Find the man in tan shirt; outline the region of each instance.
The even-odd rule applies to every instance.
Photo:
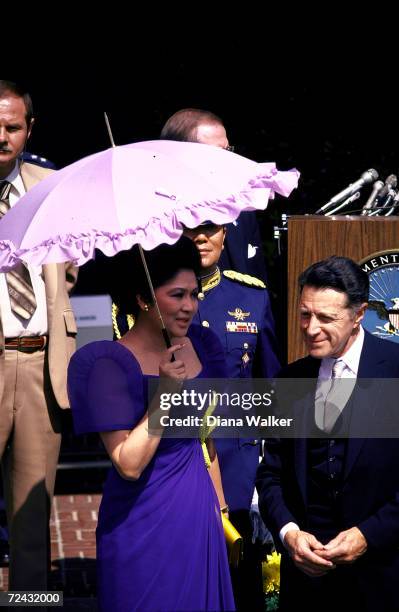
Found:
[[[76,270],[69,264],[49,264],[42,267],[20,266],[11,274],[0,274],[0,452],[5,480],[5,493],[10,536],[10,590],[46,590],[49,562],[49,518],[61,438],[60,427],[60,408],[68,408],[66,376],[69,359],[75,348],[76,325],[67,292],[76,281]],[[19,161],[34,124],[31,97],[14,83],[0,79],[0,219],[31,188],[53,171]]]

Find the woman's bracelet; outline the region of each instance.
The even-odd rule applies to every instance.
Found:
[[[221,513],[226,514],[230,513],[229,512],[229,507],[226,503],[226,505],[220,508]]]

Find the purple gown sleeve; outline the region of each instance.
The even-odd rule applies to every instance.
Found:
[[[143,377],[139,366],[133,355],[124,347],[117,342],[102,341],[91,343],[83,347],[74,354],[69,365],[68,376],[68,393],[70,399],[75,431],[77,434],[126,429],[131,429],[139,422],[145,411],[145,406],[143,390]]]

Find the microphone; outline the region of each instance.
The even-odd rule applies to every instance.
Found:
[[[357,200],[360,196],[360,191],[357,191],[352,195],[345,200],[343,202],[333,209],[325,213],[325,216],[329,216],[333,215],[340,210]]]
[[[396,188],[398,181],[397,176],[393,174],[391,174],[386,178],[383,189],[381,191],[378,197],[379,200],[387,195],[391,187],[392,189]]]
[[[387,208],[391,206],[394,199],[397,193],[397,191],[393,189],[390,189],[388,195],[385,200],[385,202],[381,205],[377,200],[377,204],[373,207],[373,209],[369,214],[368,216],[377,216],[381,214],[382,216],[387,210]],[[387,216],[389,215],[385,215],[383,216]]]
[[[317,210],[315,214],[319,214],[323,212],[327,209],[338,204],[347,198],[351,196],[360,189],[366,184],[372,183],[378,179],[378,172],[374,169],[370,169],[365,171],[358,180],[351,184],[328,201],[327,203]]]
[[[394,196],[392,202],[391,208],[383,215],[385,216],[389,216],[393,214],[393,212],[395,212],[397,207],[399,206],[399,190],[396,192],[394,192]]]
[[[390,208],[395,200],[395,196],[397,195],[397,191],[393,189],[390,189],[386,198],[384,202],[382,203],[379,201],[370,214],[370,216],[382,215],[387,216],[389,215],[385,215],[385,214],[388,208]]]
[[[377,206],[380,207],[385,208],[389,205],[391,201],[395,196],[396,192],[394,191],[397,186],[397,179],[396,175],[392,174],[386,178],[384,186],[378,196],[378,201]],[[384,204],[383,201],[384,197],[385,199]]]
[[[398,180],[396,175],[390,174],[386,179],[383,187],[379,193],[373,207],[373,209],[369,216],[377,216],[383,213],[384,209],[391,205],[391,201],[392,201],[396,194],[395,188],[397,185]]]
[[[369,210],[373,208],[375,201],[377,197],[383,188],[385,184],[381,181],[376,181],[373,186],[372,192],[371,193],[368,199],[362,209],[361,214],[363,216],[367,215]]]

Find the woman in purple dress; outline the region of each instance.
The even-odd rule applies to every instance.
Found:
[[[216,453],[211,442],[207,444],[211,460],[208,472],[200,442],[196,439],[173,439],[149,434],[149,411],[159,412],[159,400],[161,392],[178,393],[184,380],[200,377],[219,378],[225,375],[223,352],[218,340],[209,329],[190,325],[197,308],[199,260],[195,245],[183,237],[175,246],[162,245],[146,254],[157,300],[172,346],[166,349],[160,330],[159,319],[140,263],[134,250],[122,252],[109,261],[112,298],[122,312],[135,314],[135,326],[118,342],[102,341],[89,344],[75,353],[69,368],[69,391],[76,433],[99,432],[113,464],[104,488],[97,529],[98,597],[102,612],[131,612],[226,611],[235,610],[219,508],[225,505]],[[148,380],[158,380],[157,389],[148,402]]]

